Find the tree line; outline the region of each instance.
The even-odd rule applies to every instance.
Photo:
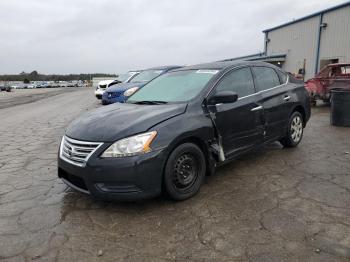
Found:
[[[9,75],[0,75],[0,81],[21,81],[25,83],[29,83],[31,81],[62,81],[83,80],[90,80],[94,77],[116,77],[116,75],[114,74],[105,74],[101,73],[85,74],[86,73],[78,74],[69,74],[65,75],[53,74],[47,75],[38,73],[37,71],[34,71],[30,73],[23,72],[19,74]]]

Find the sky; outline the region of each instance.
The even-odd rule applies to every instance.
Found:
[[[244,0],[93,0],[0,0],[0,74],[14,74],[36,70],[40,73],[48,74],[91,73],[120,73],[132,70],[164,65],[186,65],[213,61],[256,53],[263,51],[263,30],[344,2],[344,0]]]

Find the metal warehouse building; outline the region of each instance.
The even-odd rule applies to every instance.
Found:
[[[350,1],[342,4],[301,18],[263,31],[265,38],[264,52],[262,53],[227,60],[245,59],[246,60],[260,60],[273,63],[279,65],[286,71],[296,74],[300,74],[304,75],[304,79],[308,79],[314,76],[321,68],[330,63],[345,62],[350,63]]]

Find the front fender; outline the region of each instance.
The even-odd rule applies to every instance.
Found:
[[[193,114],[186,113],[181,115],[177,116],[159,124],[153,127],[152,126],[152,130],[156,130],[158,133],[153,145],[152,146],[156,150],[161,148],[168,157],[173,150],[180,144],[186,142],[192,142],[196,144],[201,148],[207,159],[208,167],[209,172],[212,173],[215,166],[215,162],[211,153],[210,147],[211,143],[215,140],[215,135],[212,123],[209,117],[202,113],[200,114],[193,113]]]

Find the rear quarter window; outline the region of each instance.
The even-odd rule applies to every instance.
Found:
[[[263,91],[281,85],[280,80],[275,70],[271,68],[267,67],[252,67],[255,76],[256,82],[257,91]]]
[[[341,75],[343,75],[350,76],[350,66],[342,66],[341,69]]]
[[[288,74],[288,82],[290,83],[299,84],[303,84],[304,82],[305,81],[295,78],[292,74]]]

